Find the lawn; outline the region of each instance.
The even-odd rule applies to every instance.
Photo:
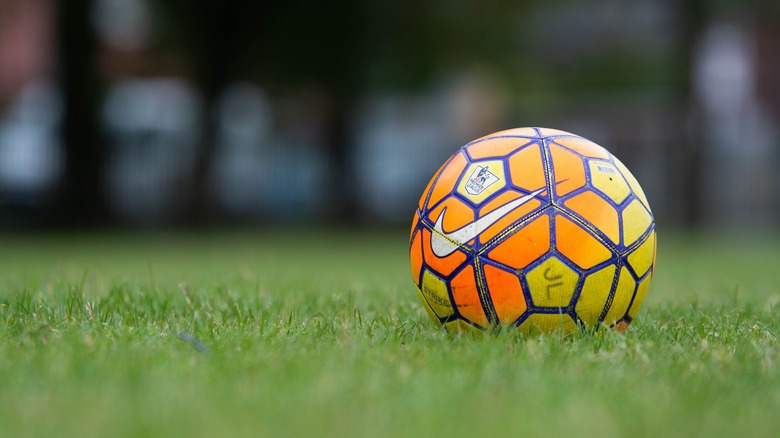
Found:
[[[579,334],[565,341],[555,337],[527,338],[511,332],[485,337],[452,336],[435,329],[419,302],[407,267],[407,231],[269,229],[244,232],[109,234],[0,235],[0,437],[39,436],[117,437],[284,436],[654,436],[780,436],[780,344],[780,239],[777,235],[742,239],[732,236],[716,240],[713,233],[692,236],[660,229],[657,273],[639,317],[625,333]]]

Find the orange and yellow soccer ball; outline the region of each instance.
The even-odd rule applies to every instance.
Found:
[[[647,200],[637,181],[623,164],[602,147],[586,139],[563,131],[540,128],[519,128],[489,135],[463,146],[440,168],[424,191],[413,219],[410,241],[410,258],[412,275],[424,306],[435,323],[451,331],[486,330],[500,326],[515,327],[526,333],[571,333],[578,327],[610,326],[623,330],[632,322],[645,297],[654,271],[656,247],[655,223]]]

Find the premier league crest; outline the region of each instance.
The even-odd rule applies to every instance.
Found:
[[[475,196],[481,194],[486,189],[500,179],[498,176],[489,170],[489,166],[479,166],[478,164],[468,179],[464,187],[467,193]]]

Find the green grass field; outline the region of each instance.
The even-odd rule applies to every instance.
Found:
[[[524,338],[513,332],[484,337],[453,337],[435,329],[418,300],[408,269],[407,231],[288,230],[243,233],[103,235],[0,236],[0,437],[41,436],[116,437],[273,436],[661,436],[780,436],[780,371],[778,367],[780,320],[780,238],[690,237],[660,230],[657,273],[639,317],[626,333],[582,334],[566,341],[556,337]]]

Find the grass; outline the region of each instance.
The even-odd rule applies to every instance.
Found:
[[[192,234],[1,236],[0,241],[0,436],[167,436],[409,436],[560,435],[587,436],[777,436],[780,431],[780,372],[778,366],[780,323],[780,254],[777,237],[758,239],[692,237],[660,231],[657,275],[639,317],[626,333],[581,334],[565,342],[556,337],[524,338],[513,332],[484,337],[452,337],[434,328],[418,301],[408,272],[406,231],[270,230],[264,232]]]

